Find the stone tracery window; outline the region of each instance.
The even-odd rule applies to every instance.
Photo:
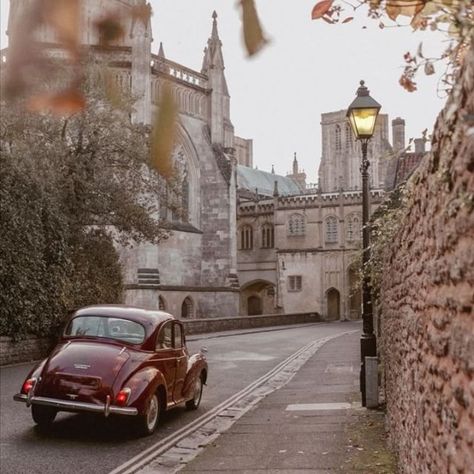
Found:
[[[362,220],[360,214],[352,214],[347,217],[346,235],[347,241],[351,241],[360,240],[362,228],[361,224]]]
[[[341,151],[342,146],[341,145],[341,129],[340,125],[336,125],[335,130],[335,147],[336,151]]]
[[[326,238],[326,242],[330,243],[334,243],[338,241],[338,225],[337,218],[333,216],[331,216],[326,219],[325,224],[326,230],[325,234]]]
[[[252,226],[248,225],[245,225],[240,228],[240,249],[243,250],[249,250],[253,248],[253,230]]]
[[[305,219],[303,215],[301,214],[292,214],[289,219],[288,224],[288,235],[293,236],[304,235],[305,233]]]
[[[261,247],[264,248],[273,248],[274,246],[274,226],[269,223],[265,223],[261,228]]]
[[[352,132],[351,128],[349,124],[346,124],[345,129],[345,146],[346,150],[350,150],[352,147]]]

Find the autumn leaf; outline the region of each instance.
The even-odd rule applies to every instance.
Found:
[[[152,9],[150,4],[144,3],[145,4],[134,5],[131,9],[131,17],[134,21],[138,20],[143,22],[143,24],[147,25],[152,15]]]
[[[400,78],[399,83],[401,86],[409,92],[413,92],[417,90],[417,87],[415,82],[410,78],[403,74]]]
[[[249,56],[253,56],[263,48],[267,41],[263,34],[263,31],[258,16],[254,2],[254,0],[241,0],[242,11],[243,33],[244,41],[247,52]]]
[[[401,12],[401,8],[399,5],[390,3],[386,5],[385,12],[386,10],[387,15],[391,20],[396,21],[397,17],[399,16]]]
[[[29,99],[27,106],[29,110],[36,112],[42,112],[49,111],[59,116],[68,116],[82,111],[86,105],[85,99],[81,91],[75,88],[70,88],[55,94],[39,94]]]
[[[391,0],[386,3],[385,11],[391,20],[396,21],[397,17],[400,15],[411,17],[414,17],[423,10],[425,6],[426,0]]]
[[[78,0],[43,0],[43,7],[42,11],[44,21],[49,24],[55,29],[58,39],[76,60],[79,52],[79,29],[80,5]]]
[[[347,17],[349,18],[345,18],[342,22],[343,24],[346,23],[350,22],[355,18],[353,17]]]
[[[166,178],[171,178],[174,172],[172,164],[171,156],[175,143],[176,135],[177,113],[177,107],[173,97],[171,85],[169,83],[165,84],[160,100],[158,111],[155,117],[152,133],[151,152],[151,164],[157,170],[159,174]]]
[[[120,39],[124,36],[125,32],[122,23],[121,19],[117,16],[112,14],[104,17],[95,22],[95,26],[98,32],[100,44],[106,46]]]
[[[315,5],[312,10],[311,17],[313,20],[321,18],[326,14],[331,7],[333,3],[333,0],[322,0]]]

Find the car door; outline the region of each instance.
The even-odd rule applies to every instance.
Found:
[[[173,402],[174,389],[176,370],[176,357],[173,339],[173,322],[171,321],[165,323],[158,333],[156,341],[154,361],[155,365],[165,378],[168,398],[167,401],[168,404]]]
[[[176,372],[173,396],[176,403],[178,403],[183,400],[183,396],[182,392],[187,371],[187,367],[188,357],[184,342],[184,334],[182,325],[176,321],[173,324],[173,330],[174,348],[176,360]]]

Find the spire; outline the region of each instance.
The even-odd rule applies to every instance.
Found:
[[[271,172],[273,174],[275,174],[274,166],[272,163],[272,167]]]
[[[158,56],[162,58],[165,58],[165,54],[163,46],[163,44],[164,43],[160,42],[159,50],[158,52]]]
[[[218,16],[215,10],[214,10],[212,15],[213,21],[212,31],[211,38],[215,40],[219,40],[219,38],[217,26],[217,18]]]
[[[224,68],[224,63],[222,51],[222,43],[219,37],[217,23],[217,14],[215,10],[212,15],[213,21],[211,35],[207,42],[207,46],[204,51],[204,57],[202,69],[202,73],[207,73],[210,68],[218,67],[223,70]]]
[[[299,170],[298,169],[298,163],[296,155],[296,152],[294,152],[293,169],[293,175],[294,175],[298,174]]]

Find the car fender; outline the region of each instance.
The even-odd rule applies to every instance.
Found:
[[[158,389],[161,385],[165,398],[165,407],[167,398],[166,382],[162,373],[157,369],[153,367],[145,367],[134,373],[123,385],[123,388],[127,387],[131,389],[130,399],[128,401],[127,406],[134,406],[141,414],[145,410],[147,402],[150,398]]]
[[[196,378],[200,376],[202,372],[204,377],[203,383],[206,383],[207,379],[208,365],[205,357],[202,353],[198,353],[191,356],[188,360],[188,364],[187,371],[183,387],[183,394],[184,398],[188,399],[193,397],[194,393],[194,389]]]

